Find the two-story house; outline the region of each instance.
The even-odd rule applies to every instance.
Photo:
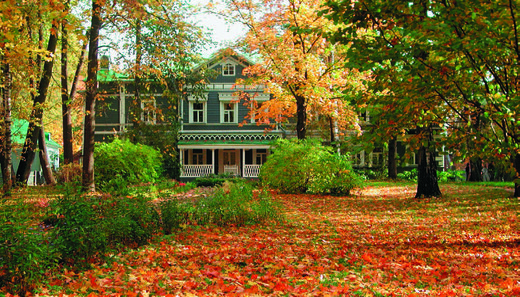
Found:
[[[177,107],[180,124],[178,147],[181,166],[181,179],[188,180],[201,176],[226,173],[249,178],[258,177],[260,166],[266,161],[271,142],[282,136],[282,131],[277,129],[266,131],[267,126],[256,123],[254,117],[250,118],[251,105],[239,99],[246,95],[250,100],[254,100],[256,108],[261,108],[262,103],[271,99],[270,94],[264,93],[264,86],[236,85],[237,80],[244,77],[243,70],[254,63],[251,60],[226,48],[206,60],[203,66],[213,70],[217,74],[207,84],[203,94],[192,94],[188,85],[186,98],[179,101]],[[95,137],[96,141],[102,141],[109,136],[122,133],[132,125],[129,115],[134,97],[133,80],[108,69],[108,64],[102,63],[98,77],[100,82],[100,103],[96,114]],[[155,111],[161,108],[167,109],[168,101],[159,90],[153,90],[154,94],[142,94],[141,108],[142,107],[141,121],[148,124],[161,124],[164,120]]]
[[[264,86],[236,85],[237,79],[244,78],[243,69],[254,63],[243,56],[225,50],[216,54],[206,62],[206,67],[215,70],[217,76],[208,83],[205,93],[201,96],[189,95],[187,100],[181,101],[179,109],[181,113],[181,126],[180,137],[178,145],[182,167],[181,178],[191,178],[211,174],[218,174],[227,173],[244,177],[258,177],[260,167],[265,161],[269,153],[270,143],[282,135],[281,131],[276,129],[266,132],[267,126],[255,123],[254,117],[248,116],[252,108],[239,98],[246,95],[256,101],[257,108],[261,108],[262,103],[270,99],[270,94],[264,92]]]

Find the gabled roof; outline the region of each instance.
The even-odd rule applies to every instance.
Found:
[[[12,128],[11,126],[12,142],[13,144],[22,145],[24,144],[27,132],[29,126],[29,122],[27,120],[19,119],[13,119]],[[59,148],[62,146],[50,138],[50,134],[51,133],[47,132],[45,134],[46,138],[46,142],[47,146],[52,147]]]
[[[195,69],[201,68],[203,65],[207,65],[208,68],[212,68],[220,62],[225,59],[231,59],[237,63],[247,67],[256,64],[258,59],[257,60],[254,56],[242,53],[239,53],[231,48],[224,48],[214,53],[208,58],[204,61],[196,66]]]

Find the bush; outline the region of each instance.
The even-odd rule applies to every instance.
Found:
[[[178,228],[183,224],[195,223],[201,225],[215,224],[220,226],[227,225],[242,225],[259,223],[271,219],[278,219],[280,215],[280,206],[274,202],[267,191],[254,190],[250,184],[245,182],[235,182],[237,183],[226,182],[223,186],[217,189],[214,194],[200,199],[194,202],[181,202],[175,198],[166,200],[161,203],[161,214],[164,233],[169,233]]]
[[[409,171],[405,171],[401,173],[398,173],[397,177],[400,179],[407,180],[411,181],[416,182],[418,178],[418,172],[415,168]]]
[[[54,203],[44,223],[54,225],[57,237],[56,242],[60,261],[78,266],[87,265],[94,257],[102,257],[108,250],[117,248],[121,246],[138,246],[148,243],[152,236],[160,231],[159,216],[153,205],[143,197],[113,197],[109,195],[99,196],[78,196],[67,194]]]
[[[362,184],[361,178],[355,174],[349,161],[348,156],[335,154],[330,147],[324,147],[318,142],[314,140],[297,141],[293,140],[279,140],[275,146],[274,153],[269,156],[267,161],[262,167],[260,173],[260,178],[263,184],[271,188],[276,189],[284,193],[304,193],[325,194],[348,195],[353,188],[360,187]]]
[[[196,186],[201,187],[210,187],[221,186],[227,181],[234,181],[242,179],[234,176],[230,174],[211,174],[206,176],[196,178],[193,182]]]
[[[56,255],[57,251],[54,242],[55,236],[52,229],[49,229],[42,224],[38,224],[34,217],[34,212],[29,205],[21,201],[9,201],[5,200],[0,202],[0,288],[4,287],[9,288],[11,292],[16,293],[24,294],[31,291],[43,277],[44,273],[57,265]]]
[[[129,185],[134,185],[144,183],[154,183],[160,178],[162,169],[161,156],[159,152],[148,146],[137,144],[133,144],[127,140],[121,140],[116,138],[110,143],[102,143],[97,146],[95,152],[96,180],[98,185],[102,190],[112,192],[125,191]]]

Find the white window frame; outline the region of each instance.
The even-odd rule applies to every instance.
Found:
[[[238,123],[238,110],[237,105],[239,105],[235,102],[228,101],[226,102],[221,102],[221,109],[222,107],[221,114],[221,123],[228,124],[234,123]],[[234,117],[230,120],[226,121],[226,116],[229,118],[230,113]],[[226,105],[229,105],[227,104],[232,105],[232,109],[226,109]]]
[[[239,115],[238,112],[238,96],[232,93],[219,93],[220,109],[220,123],[225,124],[237,124]],[[224,122],[225,116],[225,104],[229,104],[229,103],[233,104],[234,108],[233,110],[234,114],[234,118],[232,122]]]
[[[141,121],[147,124],[155,124],[156,122],[156,103],[155,99],[146,99],[141,101]],[[149,106],[151,105],[152,110],[148,110],[148,106]],[[151,118],[150,116],[151,113]]]
[[[208,95],[206,94],[201,98],[197,98],[194,96],[189,96],[188,99],[189,103],[188,118],[189,123],[196,124],[203,124],[207,123],[207,99]],[[203,121],[201,122],[195,122],[193,116],[194,108],[194,104],[196,103],[202,103],[203,105],[203,110],[202,108],[203,116]]]
[[[228,61],[227,61],[222,64],[222,75],[225,76],[236,76],[236,64]]]

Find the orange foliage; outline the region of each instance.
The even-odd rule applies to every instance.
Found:
[[[378,293],[387,296],[467,296],[474,295],[514,296],[520,291],[520,261],[518,203],[508,197],[512,194],[502,189],[447,185],[442,190],[449,198],[413,200],[414,187],[398,185],[393,187],[368,187],[356,196],[340,197],[305,195],[277,195],[277,199],[284,204],[288,221],[283,224],[237,227],[212,227],[190,226],[152,246],[113,256],[113,262],[95,265],[93,269],[77,274],[70,272],[49,276],[49,283],[62,286],[55,288],[41,288],[41,293],[55,295],[61,291],[86,295],[175,295],[318,295],[357,295],[368,296]]]

